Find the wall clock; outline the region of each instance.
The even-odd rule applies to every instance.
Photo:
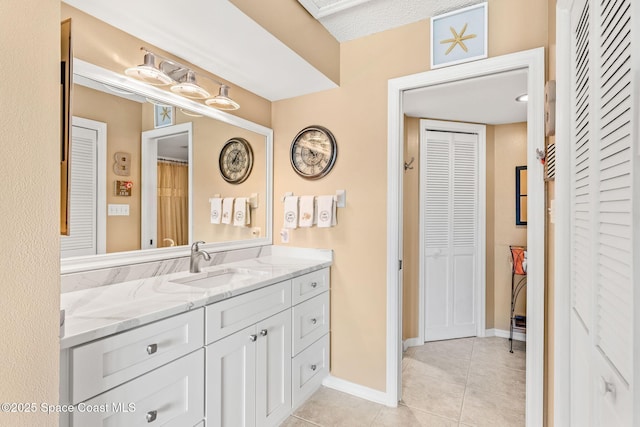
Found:
[[[236,137],[228,140],[223,147],[220,153],[219,160],[219,164],[220,172],[224,180],[233,184],[239,184],[245,181],[249,176],[251,172],[253,164],[253,151],[248,141],[242,138]]]
[[[301,176],[307,179],[318,179],[328,174],[334,166],[337,155],[337,146],[336,141],[332,133],[327,129],[321,126],[314,125],[304,128],[297,134],[293,140],[290,151],[290,158],[293,169]]]

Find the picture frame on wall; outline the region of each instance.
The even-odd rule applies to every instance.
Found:
[[[486,2],[436,16],[431,18],[431,69],[438,68],[486,58],[488,54],[487,46],[488,18],[487,9],[489,4]]]
[[[154,128],[159,128],[174,125],[174,107],[169,105],[154,104]]]

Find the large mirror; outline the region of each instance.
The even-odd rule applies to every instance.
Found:
[[[70,189],[70,236],[61,236],[61,264],[63,273],[188,255],[189,244],[198,240],[207,241],[206,250],[215,251],[260,246],[272,243],[271,217],[272,183],[272,133],[270,129],[85,62],[75,58],[72,103]],[[253,157],[251,172],[241,183],[232,183],[221,174],[219,159],[224,146],[236,140],[246,141]],[[212,201],[222,198],[249,198],[246,209],[249,220],[244,224],[217,224],[212,219]]]

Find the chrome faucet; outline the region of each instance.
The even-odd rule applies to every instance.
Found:
[[[193,243],[191,247],[190,264],[190,273],[200,273],[199,258],[201,257],[205,259],[205,261],[210,261],[211,257],[209,253],[199,248],[199,244],[204,244],[204,241],[198,241]]]

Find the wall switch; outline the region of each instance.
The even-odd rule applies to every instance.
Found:
[[[280,233],[282,243],[289,243],[289,239],[290,237],[289,233],[289,229],[282,229]]]
[[[129,216],[129,205],[127,204],[108,204],[108,216]]]

